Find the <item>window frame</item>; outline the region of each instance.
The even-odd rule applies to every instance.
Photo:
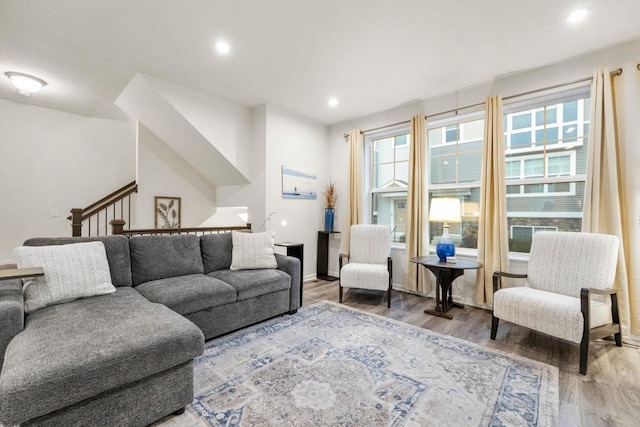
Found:
[[[584,216],[584,206],[577,199],[583,190],[578,190],[578,184],[585,185],[587,172],[584,164],[591,125],[591,119],[589,115],[591,94],[587,83],[577,83],[571,87],[539,93],[534,96],[526,96],[504,106],[505,124],[505,173],[507,162],[520,160],[520,179],[504,179],[508,189],[513,186],[519,186],[519,193],[507,192],[507,219],[510,244],[510,257],[528,259],[529,252],[522,246],[524,241],[514,241],[513,227],[532,227],[532,229],[564,229],[576,231],[575,227]],[[512,131],[513,117],[527,110],[531,111],[531,131],[532,147],[512,148],[507,144],[511,137],[507,133]],[[526,207],[534,207],[525,201],[518,201],[518,198],[529,198],[533,201],[537,198],[573,198],[573,205],[568,205],[565,211],[526,211]],[[535,157],[544,158],[544,177],[525,178],[524,160]],[[569,155],[569,172],[549,174],[549,159]],[[557,139],[536,141],[536,132],[555,127],[558,133]],[[577,101],[575,120],[564,121],[565,111],[564,104]],[[547,116],[542,117],[541,124],[537,124],[540,111],[549,111],[556,106],[552,124],[547,122]],[[542,185],[542,191],[538,193],[524,193],[525,185]],[[568,191],[549,191],[549,187],[553,184],[568,184]],[[565,129],[575,125],[575,137],[572,133],[565,138]],[[556,227],[552,222],[566,223],[566,225]]]
[[[453,157],[450,155],[441,155],[431,156],[431,149],[434,148],[472,143],[477,142],[478,138],[468,139],[466,138],[463,124],[478,121],[482,121],[484,126],[485,113],[484,108],[469,112],[467,113],[453,116],[427,122],[426,131],[425,149],[428,174],[425,178],[426,184],[426,200],[427,206],[431,205],[432,193],[442,193],[436,197],[443,197],[443,193],[450,192],[456,193],[462,190],[467,190],[472,191],[481,187],[481,175],[477,181],[472,181],[456,182],[460,179],[459,172],[459,158],[470,154],[470,152],[455,150],[456,171],[455,182],[449,183],[431,184],[431,165],[432,159],[438,159],[446,157]],[[447,129],[454,125],[458,128],[458,141],[446,142],[446,135]],[[442,129],[441,143],[431,145],[429,138],[429,133],[440,128]],[[467,255],[472,256],[477,254],[477,248],[469,248],[456,245],[456,252],[462,255]],[[456,227],[460,227],[460,233],[462,236],[462,223],[450,223],[450,235],[459,234],[455,231]],[[430,251],[435,253],[435,244],[432,244],[434,238],[430,231],[431,227],[428,222],[427,228],[429,231],[429,241]],[[465,202],[470,202],[461,199],[461,210],[465,213]],[[479,156],[482,163],[482,149],[480,149]],[[484,142],[484,138],[481,138],[481,147]]]
[[[364,170],[363,191],[366,196],[366,199],[363,208],[363,219],[368,224],[373,224],[373,211],[374,197],[378,194],[385,194],[390,195],[393,200],[394,206],[397,201],[397,197],[393,197],[391,195],[394,193],[404,193],[405,201],[408,194],[408,184],[406,188],[398,187],[391,187],[387,188],[379,187],[373,187],[374,173],[375,166],[373,158],[374,141],[403,135],[407,135],[408,141],[407,146],[410,151],[412,142],[411,140],[410,123],[387,127],[380,130],[369,132],[364,135],[364,162],[365,166]],[[392,247],[397,248],[406,248],[406,243],[392,241]],[[395,173],[395,155],[394,153],[394,175]]]

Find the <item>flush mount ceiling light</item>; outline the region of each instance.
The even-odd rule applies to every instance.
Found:
[[[225,55],[229,53],[231,48],[228,42],[227,42],[223,40],[219,40],[216,44],[215,46],[216,50],[219,54]]]
[[[329,99],[328,103],[330,107],[336,107],[338,105],[338,101],[337,98],[333,97]]]
[[[577,23],[583,20],[584,20],[587,15],[587,10],[583,8],[584,9],[578,9],[569,14],[567,18],[567,21],[572,24]]]
[[[29,96],[33,93],[37,92],[47,85],[45,81],[36,77],[26,74],[18,72],[6,72],[5,74],[11,81],[18,90],[19,93],[25,96]]]

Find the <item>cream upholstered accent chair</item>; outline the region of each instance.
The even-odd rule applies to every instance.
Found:
[[[580,343],[580,373],[586,375],[590,341],[613,335],[617,346],[622,346],[616,291],[612,289],[616,272],[619,243],[617,236],[591,233],[559,232],[539,232],[534,234],[529,259],[527,274],[514,274],[496,271],[493,276],[494,297],[491,339],[495,339],[500,319],[575,343]],[[501,288],[501,277],[526,278],[524,287]]]
[[[350,229],[350,246],[348,255],[340,254],[339,259],[339,302],[342,303],[343,288],[356,288],[387,291],[387,306],[390,308],[392,280],[392,261],[390,256],[391,248],[391,229],[385,225],[352,225]],[[345,258],[349,263],[342,264]]]

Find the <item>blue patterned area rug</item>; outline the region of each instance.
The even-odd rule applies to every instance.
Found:
[[[293,316],[286,315],[208,342],[203,356],[195,360],[195,399],[183,415],[166,419],[161,425],[218,426],[553,426],[558,424],[559,402],[558,368],[486,348],[458,339],[330,302],[321,302],[301,309]]]

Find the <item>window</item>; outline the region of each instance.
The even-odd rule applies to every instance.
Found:
[[[507,204],[507,218],[509,229],[509,249],[514,252],[529,252],[533,234],[538,230],[580,231],[581,227],[589,125],[589,99],[588,86],[574,90],[570,95],[562,94],[551,100],[530,103],[505,114],[505,165]]]
[[[554,226],[521,226],[514,225],[510,227],[510,241],[514,241],[524,246],[528,246],[530,248],[534,234],[539,231],[558,231],[558,228]]]
[[[372,224],[385,224],[390,226],[392,230],[392,241],[398,243],[404,243],[406,238],[406,205],[408,181],[410,134],[407,128],[397,128],[380,132],[367,137],[366,142],[368,148],[367,152],[368,162],[370,166],[370,175],[365,183],[370,195],[370,219]]]
[[[436,122],[427,129],[429,184],[429,202],[436,197],[455,197],[461,200],[462,219],[461,223],[450,223],[450,235],[457,247],[470,248],[477,248],[477,240],[479,205],[479,197],[483,140],[484,136],[484,119],[477,119],[477,115],[456,118],[456,123]],[[434,247],[442,233],[443,224],[434,222],[429,224],[431,243]]]
[[[564,152],[550,153],[545,158],[542,154],[536,155],[514,157],[506,161],[507,197],[518,197],[524,195],[538,194],[543,196],[554,195],[575,195],[576,188],[575,183],[564,182],[560,183],[523,184],[532,178],[571,176],[575,174],[576,151]],[[517,180],[524,183],[519,185],[512,185],[509,180]]]
[[[534,233],[541,230],[568,231],[580,232],[582,224],[590,111],[589,86],[580,86],[561,93],[545,94],[538,98],[506,104],[504,119],[506,192],[507,198],[507,218],[510,251],[528,253]],[[428,203],[436,197],[455,197],[461,201],[461,223],[450,223],[450,235],[458,248],[476,249],[480,206],[481,167],[485,125],[482,112],[427,123]],[[369,172],[365,177],[365,190],[369,200],[364,209],[372,224],[388,224],[393,231],[392,242],[405,243],[410,136],[408,126],[386,129],[366,136],[365,162]],[[429,222],[430,243],[434,247],[442,233],[442,223]]]

